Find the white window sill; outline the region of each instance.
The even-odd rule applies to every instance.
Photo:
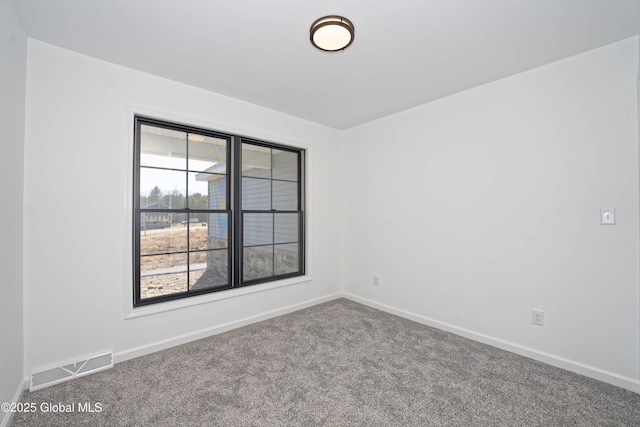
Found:
[[[237,288],[233,289],[229,289],[198,296],[184,298],[177,300],[154,304],[147,306],[137,307],[129,306],[125,311],[125,319],[135,318],[169,311],[217,301],[265,291],[277,288],[301,283],[311,281],[311,276],[307,275],[266,283]]]

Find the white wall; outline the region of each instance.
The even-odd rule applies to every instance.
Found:
[[[25,372],[111,349],[119,361],[185,339],[200,331],[204,334],[231,323],[336,295],[340,290],[340,236],[341,197],[338,192],[340,175],[334,172],[341,169],[339,132],[331,129],[240,101],[98,60],[29,39],[27,82],[27,128],[25,152]],[[124,300],[128,300],[122,284],[129,275],[125,260],[128,254],[123,236],[129,235],[125,183],[132,166],[125,161],[125,149],[132,130],[125,109],[132,104],[193,120],[195,124],[212,123],[219,130],[236,129],[247,135],[288,144],[299,143],[310,148],[311,210],[311,247],[312,281],[142,317],[124,320]]]
[[[234,323],[334,295],[342,289],[360,300],[506,348],[639,391],[639,306],[638,117],[637,104],[638,38],[633,38],[341,132],[256,106],[30,40],[28,53],[24,215],[25,372],[112,348],[121,359],[170,343]],[[126,105],[142,106],[284,143],[299,141],[311,147],[312,281],[125,321],[123,279],[127,274],[123,237],[127,229],[125,182],[130,171],[124,155],[129,133]],[[599,209],[617,208],[618,225],[600,226]],[[532,326],[529,319],[532,307],[545,310],[545,327]],[[380,274],[381,286],[371,286],[372,274]],[[342,238],[342,252],[336,249]]]
[[[344,192],[346,219],[344,226],[344,290],[363,301],[401,312],[410,317],[639,391],[639,274],[638,119],[637,104],[638,38],[635,37],[345,131],[344,181],[348,184]],[[617,226],[601,226],[599,216],[601,208],[616,208]],[[545,326],[531,325],[531,309],[545,310]],[[372,275],[380,275],[380,286],[372,286]]]
[[[0,0],[0,77],[0,127],[2,135],[2,153],[0,157],[0,181],[2,185],[3,202],[0,211],[0,221],[3,227],[0,242],[0,402],[11,402],[21,386],[23,366],[23,296],[22,289],[23,275],[22,271],[23,261],[23,174],[25,103],[24,99],[26,79],[27,38],[11,2]],[[5,414],[0,411],[0,425]]]

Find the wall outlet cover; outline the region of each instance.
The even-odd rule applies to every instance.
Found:
[[[542,310],[538,310],[534,309],[533,311],[532,309],[532,324],[542,326],[544,325],[544,313]]]

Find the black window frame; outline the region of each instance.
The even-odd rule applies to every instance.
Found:
[[[304,226],[305,222],[304,205],[304,150],[273,143],[269,143],[251,138],[239,137],[239,143],[234,145],[235,157],[238,161],[234,170],[237,174],[234,178],[234,183],[242,183],[242,145],[247,144],[275,150],[298,153],[297,174],[297,189],[298,197],[296,210],[282,210],[278,209],[262,210],[245,210],[242,206],[242,190],[241,185],[236,186],[237,192],[234,191],[234,197],[240,207],[239,212],[240,220],[236,220],[234,234],[238,236],[241,243],[236,244],[234,258],[238,263],[234,271],[234,282],[239,283],[239,286],[247,286],[304,275],[305,257],[305,239]],[[243,275],[243,264],[244,252],[243,236],[244,215],[253,213],[282,213],[286,214],[297,213],[299,217],[298,238],[297,242],[299,246],[299,272],[289,273],[254,279],[244,280]],[[270,181],[280,181],[271,177]],[[273,256],[275,257],[275,250]]]
[[[305,275],[306,253],[305,175],[305,149],[179,123],[162,120],[140,115],[134,115],[133,204],[133,307],[139,307],[233,289],[267,283]],[[141,297],[141,269],[140,264],[141,214],[148,211],[159,212],[168,212],[185,214],[189,222],[190,214],[227,213],[228,263],[227,276],[229,280],[227,285],[195,290],[189,290],[189,280],[187,280],[188,291],[144,298]],[[274,209],[257,211],[274,214],[279,213],[298,214],[298,271],[246,280],[243,279],[243,264],[244,249],[243,240],[244,214],[257,212],[253,210],[242,210],[242,148],[244,143],[274,150],[284,151],[297,154],[297,210],[287,210]],[[141,125],[153,126],[180,132],[192,133],[227,140],[226,160],[226,209],[190,209],[187,203],[184,208],[167,210],[158,208],[150,210],[140,207],[141,143]],[[194,173],[186,168],[185,173]],[[187,242],[187,253],[191,250]]]

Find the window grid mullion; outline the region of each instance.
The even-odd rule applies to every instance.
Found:
[[[235,245],[232,250],[234,254],[233,259],[233,270],[232,287],[236,287],[242,284],[243,269],[244,239],[243,231],[244,221],[244,216],[242,202],[242,139],[235,136],[232,140],[232,171],[234,204],[232,212],[234,230],[234,238],[233,242]]]
[[[187,267],[186,265],[187,272],[187,293],[190,289],[190,270],[191,260],[190,249],[191,219],[190,214],[191,213],[187,212],[187,221],[186,225],[187,231]],[[187,131],[186,136],[186,151],[185,149],[186,157],[185,161],[186,169],[185,167],[186,193],[185,197],[186,203],[186,209],[188,212],[190,207],[189,194],[189,173],[187,172],[189,168],[189,134]]]
[[[273,174],[274,158],[273,149],[271,149],[270,152],[271,159],[270,164],[270,190],[271,192],[270,197],[271,201],[272,221],[272,241],[271,239],[272,247],[271,245],[272,253],[272,262],[271,277],[275,276],[275,261],[276,263],[275,256],[275,214],[273,188]]]
[[[140,165],[140,169],[149,169],[176,172],[199,173],[203,173],[204,171],[194,170],[188,169],[188,167],[184,169],[172,168],[156,166],[152,166]],[[211,172],[204,172],[209,175],[225,176],[226,178],[227,173]],[[261,179],[257,177],[253,178]],[[286,179],[281,181],[287,181]],[[294,182],[293,180],[289,182]]]

